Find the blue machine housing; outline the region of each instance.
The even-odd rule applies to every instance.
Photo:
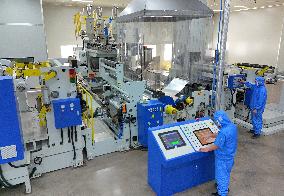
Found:
[[[192,120],[153,128],[150,131],[148,141],[148,183],[152,188],[158,196],[169,196],[179,192],[181,192],[193,187],[204,183],[213,180],[215,177],[215,157],[214,152],[205,153],[197,152],[191,153],[175,158],[168,160],[166,160],[164,155],[162,151],[153,134],[155,131],[167,128],[195,122],[196,121]],[[201,118],[200,121],[209,119],[207,118]]]
[[[18,113],[16,98],[14,91],[13,79],[10,77],[3,76],[5,77],[0,76],[0,116],[0,156],[0,164],[8,163],[24,159],[24,147],[21,126],[20,121]]]
[[[138,127],[138,140],[140,144],[144,147],[148,147],[148,133],[149,128],[159,126],[163,124],[163,112],[164,104],[157,100],[151,100],[146,103],[139,103],[137,107]]]
[[[228,78],[228,85],[227,83],[228,88],[232,90],[237,88],[241,88],[244,87],[244,84],[239,81],[243,80],[247,79],[246,78],[245,74],[238,74],[234,75],[230,75]]]
[[[159,101],[163,103],[165,105],[163,106],[170,105],[175,106],[176,104],[173,98],[169,96],[163,96],[159,98]]]
[[[76,98],[67,98],[69,99],[64,99],[54,100],[52,101],[54,112],[55,125],[56,129],[59,129],[73,126],[77,126],[82,124],[81,109],[80,103],[80,99]]]

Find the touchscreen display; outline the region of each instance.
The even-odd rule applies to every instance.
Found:
[[[172,131],[167,132],[163,133],[160,133],[159,136],[166,150],[168,150],[180,147],[187,145],[186,144],[177,129]]]
[[[215,141],[215,138],[211,137],[214,135],[210,128],[204,128],[206,129],[197,130],[193,132],[200,142],[202,146],[206,145],[211,144]]]

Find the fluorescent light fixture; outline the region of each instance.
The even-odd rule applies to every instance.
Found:
[[[248,8],[245,6],[233,6],[236,8]]]
[[[93,3],[93,1],[89,0],[73,0],[71,1],[76,2],[89,3]]]
[[[263,9],[266,7],[264,6],[259,7],[262,9]]]
[[[269,8],[273,7],[273,5],[268,5]]]
[[[259,9],[257,7],[253,7],[255,8],[251,8],[254,10]]]

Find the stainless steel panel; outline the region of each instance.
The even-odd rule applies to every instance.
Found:
[[[133,0],[123,11],[119,16],[117,20],[119,22],[131,22],[136,21],[151,22],[156,21],[154,22],[159,22],[163,21],[163,22],[184,20],[196,18],[200,18],[209,17],[213,15],[213,11],[201,2],[198,0],[154,0],[156,1],[150,0]]]

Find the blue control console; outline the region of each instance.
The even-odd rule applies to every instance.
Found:
[[[76,98],[70,98],[68,99],[64,99],[56,100],[52,101],[54,112],[55,125],[56,129],[59,129],[73,126],[77,126],[82,124],[81,109],[80,103],[80,99]]]
[[[138,140],[140,144],[144,147],[148,147],[148,132],[149,128],[159,126],[163,124],[163,109],[164,104],[157,100],[151,100],[146,103],[139,103],[137,107],[138,127]]]
[[[0,116],[0,164],[8,163],[24,159],[24,147],[19,117],[18,114],[16,98],[14,91],[13,79],[10,77],[4,77],[0,76]]]
[[[170,125],[166,125],[150,129],[148,141],[148,183],[156,193],[159,196],[169,196],[206,182],[213,180],[215,177],[215,161],[214,152],[204,153],[199,152],[199,148],[211,145],[214,141],[214,139],[208,140],[208,136],[219,131],[217,127],[210,118],[204,118],[198,121],[187,121]]]
[[[241,81],[246,79],[246,76],[243,74],[238,74],[234,75],[230,75],[228,78],[228,80],[227,87],[232,90],[232,89],[241,88],[245,86],[243,85],[245,84],[241,83]]]

